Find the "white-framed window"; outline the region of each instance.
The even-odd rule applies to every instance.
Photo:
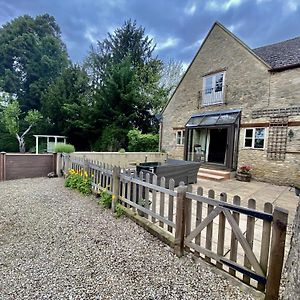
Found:
[[[266,131],[265,128],[246,128],[245,131],[244,147],[246,148],[263,149],[264,149],[265,145],[265,135]]]
[[[224,97],[225,75],[225,71],[203,77],[203,82],[202,101],[202,105],[207,106],[209,105],[220,104],[224,102]]]
[[[176,133],[176,145],[184,145],[184,130],[177,130]]]

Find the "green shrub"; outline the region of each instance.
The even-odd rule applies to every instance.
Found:
[[[124,211],[123,206],[119,203],[117,203],[115,209],[115,214],[114,214],[116,218],[120,218],[123,214],[124,216]]]
[[[92,147],[92,151],[118,151],[118,149],[126,147],[128,140],[127,136],[128,130],[123,128],[117,127],[115,125],[111,125],[104,128],[102,133],[98,140],[94,143]]]
[[[54,151],[58,153],[70,153],[75,152],[75,147],[72,145],[71,144],[57,143],[55,147]]]
[[[126,152],[124,148],[121,148],[121,150],[120,148],[118,152],[121,153],[125,153]]]
[[[81,171],[76,171],[72,169],[69,172],[65,181],[65,187],[70,187],[68,188],[76,189],[81,193],[84,195],[90,195],[92,191],[91,188],[92,187],[91,184],[92,181],[87,172]]]
[[[112,202],[112,197],[108,192],[104,191],[102,191],[100,195],[100,200],[99,198],[98,204],[100,204],[105,208],[111,208]]]
[[[128,133],[128,137],[129,141],[128,148],[129,151],[140,152],[145,152],[149,151],[150,152],[154,152],[158,151],[159,139],[159,135],[157,134],[149,134],[151,133],[146,134],[142,134],[140,130],[134,129],[135,130],[130,130]]]

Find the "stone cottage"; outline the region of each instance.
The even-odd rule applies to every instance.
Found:
[[[217,21],[212,27],[169,101],[164,109],[160,129],[160,147],[168,153],[170,157],[202,162],[205,167],[235,171],[242,165],[249,164],[253,167],[253,176],[259,180],[273,182],[279,184],[294,184],[300,181],[300,37],[255,49],[251,49]]]

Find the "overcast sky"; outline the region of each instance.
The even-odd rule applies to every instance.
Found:
[[[146,29],[146,33],[152,37],[157,45],[156,52],[159,58],[166,60],[173,58],[189,64],[213,23],[217,20],[234,33],[249,46],[253,48],[283,40],[289,39],[300,35],[300,0],[212,0],[208,1],[200,0],[188,1],[178,0],[38,0],[0,0],[0,26],[18,16],[28,14],[32,16],[47,13],[54,16],[61,29],[63,39],[67,46],[68,52],[72,60],[80,63],[88,53],[90,45],[104,38],[107,33],[122,25],[124,21],[131,18]]]

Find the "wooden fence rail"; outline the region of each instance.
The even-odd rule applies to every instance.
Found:
[[[239,196],[234,196],[232,202],[224,192],[217,196],[213,190],[208,191],[208,195],[204,197],[202,188],[198,188],[195,194],[192,190],[192,186],[185,186],[181,184],[178,188],[174,188],[174,179],[167,182],[163,176],[159,181],[155,173],[151,178],[148,174],[138,173],[134,170],[123,169],[95,161],[89,161],[82,158],[71,158],[65,155],[62,160],[62,166],[65,173],[71,168],[80,171],[86,171],[92,179],[92,189],[97,193],[104,190],[112,195],[112,208],[113,212],[118,201],[127,209],[135,212],[147,222],[155,225],[158,231],[163,229],[165,233],[174,239],[174,251],[177,256],[182,256],[185,251],[189,251],[233,276],[265,293],[265,299],[278,299],[280,281],[283,264],[288,212],[281,208],[273,207],[271,203],[265,203],[263,212],[256,209],[256,201],[249,198],[248,207],[241,206],[241,200]]]

